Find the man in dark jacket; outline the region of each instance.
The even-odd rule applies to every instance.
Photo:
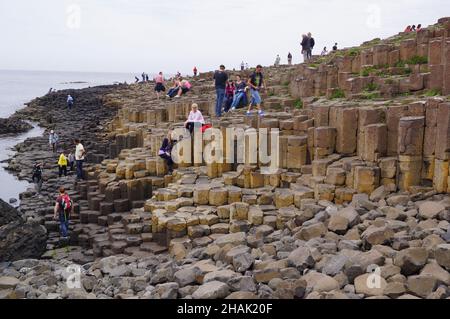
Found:
[[[308,33],[309,45],[309,50],[307,52],[307,57],[309,61],[312,57],[312,51],[315,45],[315,41],[314,38],[313,38],[311,33]]]
[[[302,54],[304,58],[304,62],[307,62],[308,58],[308,52],[310,49],[310,42],[308,36],[305,34],[302,35],[302,40],[301,44],[302,48]]]

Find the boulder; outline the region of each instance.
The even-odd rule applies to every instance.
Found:
[[[432,219],[437,217],[441,212],[445,210],[445,206],[440,203],[428,201],[421,204],[420,203],[419,210],[419,216],[425,219]]]
[[[425,248],[413,247],[414,248],[409,248],[401,251],[397,253],[394,259],[394,265],[399,266],[401,269],[403,274],[409,276],[418,273],[424,266],[427,262],[429,255]]]
[[[296,268],[301,272],[306,269],[311,268],[314,266],[315,262],[314,258],[312,257],[311,252],[308,247],[299,247],[290,253],[288,259],[288,265]]]
[[[217,281],[213,281],[204,284],[197,289],[192,296],[194,300],[195,299],[222,299],[228,296],[229,292],[229,288],[227,284]]]

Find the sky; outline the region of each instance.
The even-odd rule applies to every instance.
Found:
[[[319,54],[325,45],[330,49],[337,41],[340,48],[354,46],[377,37],[384,38],[396,34],[408,25],[420,23],[425,26],[436,23],[439,18],[450,14],[450,4],[448,0],[316,0],[312,1],[300,0],[142,0],[0,0],[0,33],[2,44],[0,51],[0,69],[98,72],[153,73],[161,71],[172,74],[176,72],[189,73],[196,65],[200,72],[213,70],[223,63],[229,69],[238,68],[243,60],[251,66],[258,64],[272,65],[278,53],[282,58],[282,63],[286,63],[288,52],[292,52],[295,64],[301,62],[300,43],[302,33],[311,32],[316,41],[315,53]]]

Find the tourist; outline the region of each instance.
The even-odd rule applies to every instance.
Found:
[[[309,47],[308,53],[307,51],[308,55],[308,60],[312,59],[312,52],[314,48],[315,44],[315,42],[314,38],[313,38],[311,33],[309,31],[308,35]]]
[[[64,173],[64,176],[67,176],[67,174],[68,160],[64,152],[62,152],[59,158],[58,162],[59,174],[60,179]]]
[[[325,46],[322,52],[321,51],[321,56],[326,56],[328,53],[327,49]]]
[[[304,58],[304,62],[307,62],[308,60],[308,52],[310,48],[310,42],[306,34],[303,34],[302,36],[302,40],[301,44],[302,48],[302,51],[301,51]]]
[[[139,83],[139,79],[136,75],[135,78],[135,83]]]
[[[412,25],[411,30],[411,32],[416,32],[416,26],[414,25]]]
[[[292,65],[292,55],[289,51],[288,56],[288,65]]]
[[[76,147],[75,156],[76,166],[77,180],[82,180],[83,178],[83,165],[85,158],[86,151],[80,141],[79,139],[75,140]]]
[[[418,32],[422,29],[422,25],[420,24],[418,24],[416,30]]]
[[[193,70],[194,76],[195,78],[197,76],[198,70],[196,66],[195,66]]]
[[[173,85],[172,88],[170,88],[166,96],[166,97],[171,98],[175,97],[178,93],[181,84],[179,79],[177,78],[176,77],[173,81]]]
[[[171,132],[170,130],[168,137],[163,140],[163,143],[160,149],[159,153],[159,157],[160,157],[166,161],[169,170],[169,174],[173,174],[173,169],[174,161],[173,161],[171,153],[174,145],[175,144],[171,137]]]
[[[224,107],[225,112],[228,112],[231,108],[232,103],[235,95],[235,85],[233,81],[230,81],[226,86],[226,90],[225,97],[226,95],[225,105],[225,109]]]
[[[409,24],[404,31],[406,33],[408,33],[412,31],[412,28]]]
[[[214,75],[215,86],[216,92],[216,105],[215,109],[216,117],[221,117],[222,113],[222,108],[225,96],[226,86],[226,85],[228,81],[228,75],[225,71],[225,66],[221,65],[219,70],[216,71]]]
[[[59,136],[52,130],[51,129],[49,136],[49,143],[52,148],[54,154],[57,150],[57,145],[59,141]]]
[[[257,107],[258,113],[261,117],[265,114],[261,108],[262,98],[261,100],[260,91],[265,88],[264,87],[264,83],[265,84],[263,75],[262,70],[262,66],[258,65],[255,72],[251,75],[248,81],[248,85],[250,88],[252,98],[248,108],[247,115],[251,115],[252,113],[252,107],[255,106]]]
[[[277,55],[275,62],[275,67],[279,67],[280,65],[281,59],[279,55]]]
[[[245,65],[244,61],[242,61],[241,66],[241,71],[244,71],[245,69]]]
[[[73,203],[66,191],[64,187],[59,188],[59,194],[56,200],[54,211],[54,219],[59,220],[60,224],[60,233],[63,238],[68,238],[70,216],[72,212],[73,208]]]
[[[182,97],[181,96],[186,94],[191,90],[192,86],[190,82],[184,79],[180,78],[180,87],[179,87],[177,95],[174,97],[178,98]]]
[[[178,70],[176,76],[178,78],[182,77],[181,76],[181,74]]]
[[[163,72],[159,72],[159,74],[154,78],[155,84],[155,91],[157,95],[157,98],[160,99],[160,96],[161,92],[165,92],[164,79]]]
[[[69,168],[72,173],[74,169],[75,160],[75,157],[73,153],[74,152],[70,152],[68,158]]]
[[[67,99],[67,103],[68,109],[72,109],[74,102],[74,100],[72,96],[70,95],[68,95]]]
[[[239,106],[241,101],[246,95],[246,90],[247,86],[245,82],[243,81],[242,80],[241,76],[237,76],[237,78],[235,88],[235,92],[233,100],[231,106],[231,110],[234,111]]]
[[[249,66],[247,62],[246,64],[246,70],[250,69],[249,68]]]
[[[194,103],[193,105],[192,103],[192,108],[187,120],[185,123],[185,128],[188,129],[191,134],[192,135],[196,127],[200,128],[201,126],[205,124],[205,122],[204,118],[202,114],[199,110],[198,108],[198,104]]]
[[[146,82],[149,82],[149,76],[147,73],[145,76]]]
[[[338,43],[335,43],[335,44],[332,49],[334,50],[332,51],[337,51],[338,49]]]
[[[141,76],[142,78],[142,82],[145,83],[145,75],[146,75],[144,71]]]
[[[32,178],[32,182],[36,184],[38,191],[39,192],[40,192],[43,182],[43,163],[38,163],[34,165]]]

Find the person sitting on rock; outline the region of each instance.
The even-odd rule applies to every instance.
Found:
[[[409,24],[404,31],[406,33],[408,33],[412,31],[412,28]]]
[[[422,25],[420,24],[418,24],[416,30],[416,32],[418,32],[422,29]]]
[[[51,129],[49,136],[49,143],[52,148],[54,154],[57,150],[57,145],[59,141],[59,136],[52,130]]]
[[[337,51],[338,49],[338,43],[335,43],[334,47],[333,45],[333,51]]]
[[[416,32],[416,26],[414,25],[412,25],[411,30],[411,32]]]
[[[67,174],[68,160],[65,154],[65,152],[62,152],[59,158],[58,162],[59,174],[60,179],[64,173],[64,176],[67,176]]]
[[[72,201],[66,191],[64,187],[59,188],[59,196],[57,197],[54,209],[54,219],[59,220],[60,224],[60,233],[63,238],[68,238],[69,224],[70,216],[73,209],[73,205]]]
[[[184,79],[180,78],[179,83],[178,91],[176,93],[175,98],[179,98],[183,95],[188,93],[191,90],[192,86],[190,82]]]
[[[173,161],[171,153],[174,145],[176,144],[176,141],[172,140],[171,133],[172,132],[169,132],[168,137],[163,140],[163,143],[160,149],[159,153],[159,157],[160,157],[166,161],[169,170],[169,174],[172,174],[173,172],[174,161]]]
[[[191,135],[193,134],[196,127],[200,129],[205,123],[204,117],[198,108],[198,104],[194,103],[193,105],[192,103],[192,109],[185,124],[185,128],[188,129]]]
[[[172,88],[170,88],[166,96],[168,98],[172,98],[176,96],[177,95],[181,85],[180,80],[177,78],[175,78],[173,82],[173,84]]]
[[[226,86],[225,95],[226,100],[225,101],[225,106],[224,108],[225,112],[228,112],[231,108],[232,103],[235,95],[235,91],[236,89],[235,85],[233,81],[229,81]]]
[[[246,95],[246,91],[247,85],[244,81],[243,82],[241,76],[237,76],[236,79],[237,77],[235,88],[235,93],[231,106],[231,110],[233,111],[237,109],[235,108],[238,108],[242,100]]]
[[[323,51],[321,52],[321,56],[326,56],[328,54],[327,47],[324,47]]]

